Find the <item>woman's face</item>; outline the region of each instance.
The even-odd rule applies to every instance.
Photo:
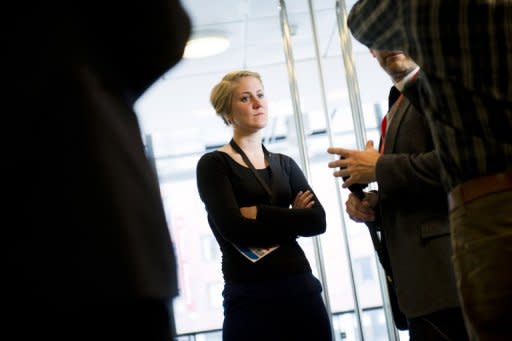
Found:
[[[263,86],[257,78],[248,76],[240,79],[233,91],[232,104],[232,110],[229,118],[234,128],[250,132],[258,131],[266,126],[268,119],[268,104],[264,94]]]

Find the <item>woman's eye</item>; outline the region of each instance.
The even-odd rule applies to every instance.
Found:
[[[240,101],[245,103],[246,102],[248,101],[248,97],[246,96],[243,97],[242,98],[241,96]]]
[[[258,98],[260,98],[260,99],[265,97],[263,93],[259,93],[261,94],[258,94]]]

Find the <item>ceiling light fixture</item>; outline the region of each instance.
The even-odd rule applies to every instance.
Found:
[[[217,32],[201,32],[193,35],[189,40],[186,45],[184,53],[184,58],[190,59],[207,57],[222,53],[224,51],[229,47],[230,43],[228,39],[221,33]]]

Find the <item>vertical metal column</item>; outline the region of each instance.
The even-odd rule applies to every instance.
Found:
[[[285,57],[286,62],[291,96],[296,126],[296,130],[299,147],[300,160],[306,177],[309,181],[311,179],[309,166],[307,146],[302,112],[300,106],[300,99],[295,74],[293,51],[292,50],[289,25],[287,15],[285,0],[279,0],[280,21]],[[324,263],[321,252],[321,242],[319,237],[315,235],[313,242],[315,257],[321,283],[323,287],[323,296],[330,322],[333,338],[335,337],[332,325],[332,312],[330,306]]]
[[[350,247],[348,241],[348,235],[344,218],[343,203],[341,192],[341,186],[340,179],[336,177],[335,182],[338,206],[342,224],[341,228],[343,237],[343,242],[350,278],[350,282],[354,305],[354,309],[358,332],[361,340],[364,340],[364,335],[362,327],[361,313],[361,309],[356,289],[356,285],[352,263],[352,259]],[[316,25],[312,0],[308,0],[309,10],[315,50],[315,54],[320,82],[320,86],[322,102],[328,136],[329,145],[333,147],[333,136],[331,124],[331,119],[329,115],[325,91],[323,72],[318,43],[318,37],[316,29]]]
[[[366,140],[365,127],[362,108],[360,98],[359,87],[353,58],[351,40],[346,23],[347,17],[347,12],[344,0],[336,0],[336,12],[339,34],[341,52],[343,57],[348,91],[354,125],[357,149],[364,149]]]
[[[284,48],[286,65],[287,69],[291,98],[296,126],[296,130],[299,146],[300,160],[307,179],[310,179],[310,172],[309,168],[307,146],[304,131],[304,126],[302,112],[300,106],[300,100],[295,73],[294,60],[291,42],[291,37],[287,14],[286,5],[284,0],[279,0],[280,20],[283,44]]]
[[[355,66],[353,60],[351,38],[346,24],[348,16],[345,1],[343,0],[336,0],[336,12],[339,34],[341,52],[343,57],[348,91],[354,125],[354,129],[356,138],[356,145],[358,149],[364,149],[366,141],[364,118],[361,104],[358,81]],[[399,339],[393,320],[387,290],[387,284],[385,278],[385,274],[378,261],[376,254],[375,257],[377,263],[380,288],[383,303],[383,307],[389,339],[395,341]]]

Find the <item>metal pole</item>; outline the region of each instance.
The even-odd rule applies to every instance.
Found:
[[[341,186],[339,178],[334,178],[335,182],[338,205],[342,224],[341,228],[343,236],[343,241],[345,253],[347,258],[347,262],[354,305],[355,316],[360,337],[361,340],[364,340],[364,335],[362,327],[361,313],[361,309],[358,298],[352,262],[351,250],[348,241],[348,235],[344,218],[343,207],[341,192]],[[329,116],[328,107],[326,98],[322,64],[319,50],[318,37],[316,29],[316,25],[313,6],[311,0],[308,0],[309,11],[310,15],[317,66],[320,82],[320,86],[322,103],[327,129],[329,144],[331,147],[333,144],[333,136],[331,124],[331,119]]]
[[[300,159],[306,177],[309,181],[311,179],[308,158],[307,146],[302,112],[300,106],[300,99],[295,74],[293,51],[292,50],[289,26],[287,15],[285,0],[279,0],[280,20],[282,36],[288,75],[291,96],[296,126],[296,130],[299,147]],[[335,336],[332,324],[332,312],[330,306],[324,263],[321,252],[321,242],[319,236],[314,236],[313,241],[314,251],[319,277],[323,287],[323,297],[328,315],[329,316],[333,339],[334,340]]]
[[[309,164],[307,161],[307,145],[305,142],[304,126],[302,112],[300,106],[300,100],[299,93],[295,76],[294,60],[291,42],[291,37],[285,4],[284,0],[279,1],[280,18],[282,37],[284,48],[286,64],[288,75],[291,98],[296,126],[296,130],[299,146],[299,155],[302,166],[306,176],[309,180],[310,176]]]
[[[361,105],[359,89],[355,66],[353,61],[351,40],[346,23],[347,17],[347,12],[344,0],[336,0],[336,11],[340,42],[341,51],[343,58],[345,70],[348,91],[354,125],[356,140],[356,144],[359,149],[364,149],[366,140],[364,119]]]
[[[339,34],[341,52],[343,57],[348,91],[354,125],[354,129],[356,138],[356,145],[358,149],[364,149],[366,141],[364,118],[361,104],[358,81],[355,66],[353,59],[352,47],[350,34],[346,24],[348,16],[345,1],[343,0],[336,0],[336,12]],[[378,266],[378,275],[383,306],[388,334],[390,340],[398,340],[397,330],[394,326],[387,290],[387,285],[384,272],[379,263],[375,254]]]
[[[323,73],[322,62],[318,40],[318,35],[316,29],[316,25],[312,1],[308,0],[309,10],[311,21],[311,25],[313,32],[313,39],[315,47],[315,53],[319,77],[323,111],[324,111],[325,121],[329,143],[330,147],[334,144],[331,124],[331,120],[327,104],[327,99],[325,93],[325,85]],[[364,340],[364,336],[361,317],[361,308],[357,294],[356,286],[354,278],[354,270],[352,266],[352,258],[348,241],[348,236],[346,228],[345,219],[342,211],[340,210],[340,216],[342,224],[341,229],[343,236],[343,244],[347,261],[348,269],[350,277],[350,283],[352,291],[352,297],[354,301],[354,311],[359,333],[361,340]],[[336,195],[339,207],[343,207],[343,202],[341,194],[341,184],[339,178],[335,178]]]

